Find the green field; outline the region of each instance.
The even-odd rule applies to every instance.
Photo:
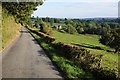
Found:
[[[29,31],[32,35],[38,42],[40,45],[44,50],[47,54],[49,58],[53,61],[53,65],[54,63],[60,72],[61,72],[62,76],[64,76],[64,78],[71,79],[72,78],[76,78],[77,79],[78,78],[84,80],[89,80],[87,79],[91,80],[95,79],[94,78],[92,74],[93,73],[91,73],[88,71],[83,70],[83,68],[74,64],[73,62],[69,60],[64,57],[62,57],[59,55],[57,55],[57,53],[55,49],[50,45],[52,44],[47,43],[46,44],[42,38],[41,40],[41,37],[37,35],[36,34],[31,32],[32,31]],[[34,29],[35,31],[35,28]]]
[[[83,35],[81,34],[77,35],[73,35],[65,33],[57,32],[59,31],[54,31],[54,36],[56,39],[55,43],[56,42],[64,42],[80,46],[85,48],[91,51],[91,53],[102,54],[103,54],[103,56],[101,66],[108,69],[113,70],[116,72],[117,75],[118,69],[118,54],[114,54],[113,52],[107,52],[106,50],[110,49],[110,48],[106,46],[101,44],[100,42],[99,44],[99,40],[100,36],[94,35]],[[100,47],[102,49],[96,49],[96,47]]]

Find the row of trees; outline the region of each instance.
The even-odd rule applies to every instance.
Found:
[[[77,30],[77,33],[84,34],[94,34],[101,35],[108,30],[111,29],[119,28],[120,26],[118,23],[118,19],[103,19],[105,18],[101,19],[99,19],[95,20],[97,19],[93,20],[95,19],[91,20],[93,19],[89,20],[75,19],[70,19],[64,18],[66,19],[56,18],[48,18],[50,17],[42,18],[37,18],[39,17],[35,18],[33,17],[30,19],[37,21],[37,23],[39,23],[39,19],[41,19],[45,22],[49,22],[53,27],[54,25],[52,24],[57,23],[61,25],[61,24],[65,24],[61,26],[65,29],[66,32],[67,31],[67,32],[72,34],[73,32],[71,31],[75,31],[75,34]],[[68,29],[66,30],[66,27]]]
[[[50,17],[44,18],[40,18],[36,17],[38,18],[31,18],[34,22],[36,26],[37,24],[41,26],[40,28],[42,28],[40,29],[44,31],[41,31],[48,34],[47,31],[48,29],[48,33],[50,29],[51,30],[49,25],[45,24],[48,23],[57,23],[61,25],[61,23],[63,28],[62,29],[68,33],[73,34],[94,34],[101,35],[101,37],[100,42],[105,45],[110,46],[110,47],[115,49],[115,53],[120,51],[120,32],[119,34],[120,30],[120,24],[116,21],[119,19],[115,19],[115,21],[112,20],[114,19],[107,19],[107,21],[105,21],[105,19],[101,21],[99,19],[99,22],[94,20],[88,20],[72,19],[68,19],[64,18],[66,19],[49,18]],[[110,22],[109,24],[108,21]],[[112,22],[109,21],[114,21]],[[44,24],[43,22],[44,20]],[[102,22],[103,21],[105,22]],[[49,27],[46,27],[47,26]]]
[[[56,18],[48,18],[50,17],[43,18],[39,18],[38,15],[36,19],[33,15],[33,17],[31,17],[31,21],[32,19],[35,23],[36,21],[38,24],[40,19],[45,22],[49,22],[53,27],[53,23],[60,23],[60,19]]]
[[[43,4],[42,0],[41,2],[3,2],[2,4],[2,8],[8,11],[8,13],[14,16],[16,20],[17,23],[25,24],[26,25],[30,20],[31,15],[34,10],[37,10],[36,6],[37,7],[38,5],[42,5]]]
[[[75,29],[74,29],[72,28],[73,31],[76,32],[75,30],[76,29],[78,33],[80,33],[87,34],[85,33],[90,34],[94,34],[101,35],[100,42],[101,43],[115,49],[115,53],[119,53],[120,51],[120,25],[119,23],[115,21],[110,23],[108,23],[106,22],[111,20],[106,19],[108,20],[104,22],[99,23],[93,20],[91,20],[85,21],[87,20],[83,21],[85,20],[80,21],[72,20],[65,20],[65,23],[66,25],[71,24],[72,27],[75,27]]]
[[[83,20],[79,21],[81,20],[73,20],[69,19],[71,20],[65,20],[65,24],[68,25],[66,24],[70,24],[74,27],[76,27],[74,28],[78,31],[77,32],[81,34],[81,33],[84,34],[93,34],[102,35],[102,33],[110,29],[114,29],[120,27],[120,25],[116,23],[98,23],[94,21],[90,20],[89,21]]]
[[[110,46],[110,47],[115,49],[115,53],[119,53],[120,51],[120,28],[117,28],[104,32],[102,36],[101,37],[100,42],[105,45]]]
[[[52,27],[49,25],[44,21],[42,20],[44,19],[41,19],[37,17],[38,18],[30,18],[33,20],[28,23],[30,27],[35,27],[40,29],[40,32],[42,32],[48,35],[52,35],[53,31],[52,33]],[[32,23],[32,21],[33,21],[33,22]]]

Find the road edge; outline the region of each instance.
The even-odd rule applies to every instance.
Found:
[[[0,54],[4,55],[3,54],[3,53],[8,51],[15,43],[19,38],[21,36],[21,32],[19,30],[19,34],[15,36],[15,38],[4,48],[0,51]]]

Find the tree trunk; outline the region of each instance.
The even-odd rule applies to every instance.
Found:
[[[116,48],[114,53],[118,53],[120,51],[118,50],[120,49]]]

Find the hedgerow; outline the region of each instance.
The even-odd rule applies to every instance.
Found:
[[[116,80],[118,77],[114,70],[108,70],[108,68],[105,68],[101,66],[101,63],[103,55],[99,55],[94,53],[91,53],[90,51],[83,48],[82,47],[70,44],[60,42],[58,43],[52,43],[52,45],[51,46],[56,50],[57,54],[70,60],[74,62],[74,65],[76,65],[81,68],[81,66],[84,70],[92,72],[96,80]],[[47,35],[41,32],[40,32],[30,29],[31,31],[32,32],[40,36],[45,42],[50,43],[54,41],[55,39],[56,38]]]
[[[58,43],[54,43],[54,45],[53,45],[56,50],[59,54],[60,55],[67,58],[68,59],[73,61],[79,66],[88,71],[92,72],[97,80],[107,80],[105,79],[109,80],[112,80],[117,79],[117,76],[114,70],[107,70],[107,68],[105,68],[101,67],[101,62],[103,55],[98,55],[90,52],[90,51],[78,46],[70,44],[60,42]]]
[[[40,36],[44,41],[48,43],[52,43],[54,40],[55,42],[55,38],[46,34],[45,33],[34,30],[28,27],[27,27],[30,31]]]

